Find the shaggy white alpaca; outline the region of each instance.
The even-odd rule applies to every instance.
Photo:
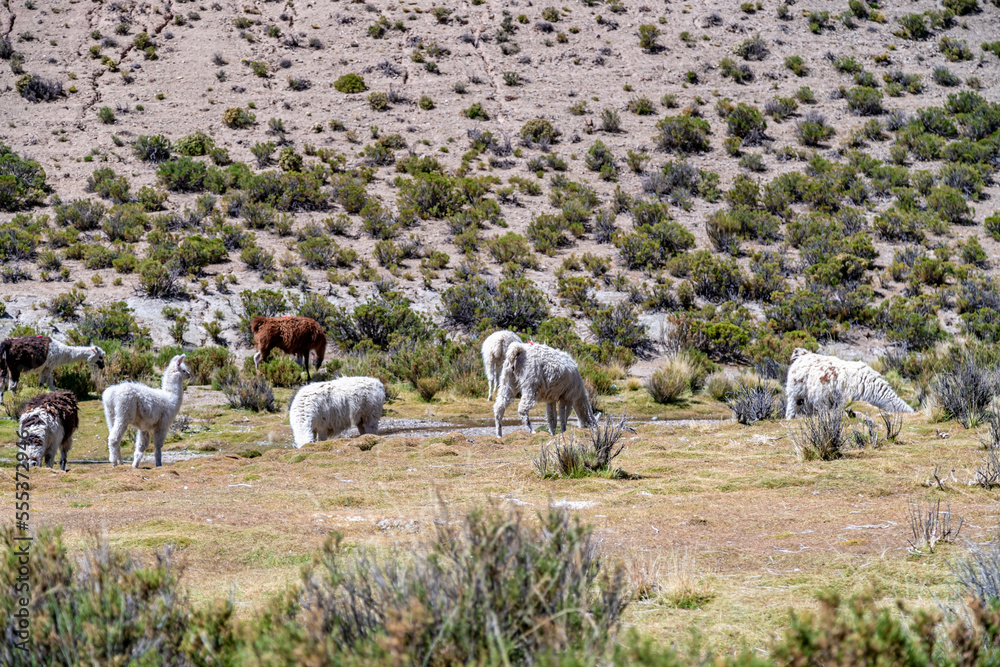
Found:
[[[786,398],[786,419],[793,419],[799,411],[809,413],[819,407],[830,407],[841,398],[845,401],[859,400],[891,412],[913,413],[913,409],[899,398],[879,373],[863,362],[849,362],[836,357],[816,354],[797,347],[791,356],[785,392]]]
[[[300,448],[307,443],[326,440],[337,435],[353,426],[357,427],[360,434],[377,434],[385,400],[385,390],[381,380],[369,377],[343,377],[334,380],[306,385],[297,392],[290,405],[289,418],[293,432],[295,447]]]
[[[517,411],[528,430],[532,431],[529,412],[537,401],[545,402],[547,421],[552,435],[557,432],[557,412],[562,431],[566,431],[566,423],[570,409],[576,412],[579,427],[590,427],[597,421],[590,405],[589,397],[576,363],[570,355],[565,352],[543,345],[530,342],[511,344],[508,348],[501,374],[494,412],[497,437],[502,435],[502,419],[507,405],[513,401],[519,389],[522,397]]]
[[[482,356],[485,372],[488,382],[488,400],[492,398],[494,392],[498,387],[499,380],[508,347],[513,343],[522,343],[521,338],[515,333],[504,329],[493,333],[482,343]]]
[[[155,449],[155,466],[161,466],[161,450],[167,434],[182,405],[185,380],[191,377],[183,354],[173,357],[163,372],[160,390],[138,383],[126,382],[108,387],[101,395],[109,433],[109,460],[115,466],[121,464],[120,442],[129,426],[135,426],[138,430],[133,466],[137,468],[152,436]]]

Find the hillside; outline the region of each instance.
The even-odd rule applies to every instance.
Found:
[[[982,229],[997,191],[990,178],[997,158],[997,6],[955,1],[948,10],[927,1],[880,8],[824,2],[773,5],[582,3],[565,8],[485,1],[448,9],[422,3],[83,3],[10,3],[4,8],[3,139],[15,155],[36,162],[45,174],[4,167],[14,178],[4,201],[4,330],[19,322],[66,331],[81,308],[125,300],[158,346],[171,342],[162,306],[177,307],[190,322],[185,344],[209,343],[204,322],[219,321],[222,341],[235,341],[240,291],[270,288],[292,299],[310,293],[347,307],[373,299],[373,283],[392,287],[455,335],[483,323],[534,331],[546,316],[569,316],[584,340],[650,353],[614,326],[588,327],[610,303],[629,302],[611,321],[640,317],[654,343],[653,356],[693,344],[720,361],[750,362],[769,355],[746,347],[768,333],[807,330],[821,343],[868,357],[899,341],[921,349],[952,333],[992,337],[996,288],[991,279],[999,224]],[[336,81],[353,73],[363,92],[339,92]],[[69,309],[43,309],[53,298],[73,290]],[[958,312],[981,307],[987,314],[961,323]],[[987,276],[972,296],[961,284]],[[519,279],[497,293],[481,285]],[[515,303],[499,313],[496,301]]]

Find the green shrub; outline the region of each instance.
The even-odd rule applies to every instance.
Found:
[[[943,0],[942,3],[944,7],[952,12],[957,16],[964,16],[968,14],[976,13],[980,10],[977,0]]]
[[[169,139],[162,135],[141,135],[132,144],[133,153],[138,159],[155,163],[162,162],[170,158],[172,148]]]
[[[232,129],[242,129],[252,126],[256,121],[256,116],[250,111],[241,107],[230,107],[225,110],[222,118],[223,124]]]
[[[784,63],[785,67],[794,73],[797,77],[803,77],[808,75],[810,70],[801,56],[793,55],[785,58]]]
[[[522,278],[505,280],[497,285],[488,283],[478,276],[446,289],[442,294],[442,311],[446,322],[468,331],[501,328],[523,331],[532,331],[549,316],[549,304],[545,294],[535,286],[532,281]]]
[[[176,141],[173,147],[178,154],[192,157],[208,155],[215,147],[214,142],[210,137],[199,130]]]
[[[462,110],[462,114],[469,119],[478,120],[488,120],[489,116],[480,103],[476,102],[466,109]]]
[[[656,40],[663,34],[654,24],[641,24],[638,29],[639,39],[639,44],[642,49],[648,53],[654,53],[662,49]]]
[[[7,146],[0,141],[0,211],[14,211],[40,203],[48,190],[45,171],[37,162],[18,156]]]
[[[607,343],[616,348],[624,348],[631,352],[638,358],[644,359],[652,357],[655,350],[655,345],[649,336],[646,326],[641,323],[638,318],[639,313],[632,304],[623,301],[615,305],[601,309],[594,314],[590,327],[599,344]]]
[[[67,339],[74,345],[89,345],[96,344],[100,341],[116,341],[123,345],[135,345],[140,348],[149,348],[148,331],[139,326],[130,307],[123,300],[103,306],[96,307],[86,306],[75,327],[67,331]]]
[[[709,123],[702,119],[687,115],[678,115],[676,116],[668,116],[658,122],[656,126],[658,131],[653,140],[659,150],[687,154],[707,151],[711,147],[708,138],[710,131]]]
[[[368,98],[367,98],[369,106],[372,110],[381,112],[389,109],[389,98],[386,92],[375,91],[369,94]]]
[[[520,131],[520,136],[524,141],[538,142],[544,139],[550,142],[554,141],[557,136],[557,132],[551,122],[547,120],[539,118],[535,118],[525,122]]]
[[[188,192],[201,190],[207,173],[206,165],[189,157],[185,156],[178,159],[161,162],[157,170],[157,176],[161,184],[170,191],[181,192]]]
[[[727,128],[730,135],[743,139],[745,144],[754,145],[762,139],[767,126],[762,113],[756,107],[739,102],[727,116]]]
[[[874,88],[863,86],[858,86],[847,91],[845,95],[848,105],[848,109],[856,115],[863,116],[879,115],[884,112],[882,105],[883,96],[881,92]]]

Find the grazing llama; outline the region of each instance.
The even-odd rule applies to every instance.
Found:
[[[488,400],[492,398],[494,392],[498,387],[499,380],[508,347],[513,343],[518,343],[522,342],[520,338],[516,333],[505,330],[500,330],[491,334],[482,344],[482,356],[485,372],[488,382]]]
[[[529,412],[537,401],[545,402],[548,425],[553,435],[557,433],[557,408],[561,431],[565,431],[569,410],[575,411],[580,428],[589,427],[596,423],[596,417],[592,411],[589,397],[576,363],[570,355],[565,352],[543,345],[530,342],[511,344],[508,348],[501,375],[494,410],[497,437],[502,435],[502,419],[507,405],[513,401],[519,388],[522,397],[517,410],[528,430],[532,431]]]
[[[134,455],[133,466],[137,468],[152,436],[155,449],[155,466],[161,466],[161,450],[168,432],[182,405],[185,380],[191,377],[183,354],[174,356],[164,370],[160,390],[139,383],[125,382],[108,387],[103,393],[102,398],[109,434],[109,459],[113,466],[121,464],[120,442],[129,426],[135,426],[138,430]]]
[[[289,420],[293,431],[295,447],[300,448],[307,443],[326,440],[337,435],[353,426],[357,427],[360,434],[378,434],[385,398],[384,386],[379,379],[368,377],[343,377],[330,381],[305,385],[295,395],[290,405]]]
[[[266,361],[272,349],[276,348],[295,356],[296,360],[306,371],[307,379],[311,379],[309,372],[310,351],[316,354],[316,369],[319,370],[323,362],[327,345],[327,341],[320,325],[316,320],[306,317],[270,317],[256,316],[251,322],[251,329],[257,351],[254,356],[255,367]]]
[[[12,392],[16,392],[21,373],[39,371],[39,384],[47,386],[50,391],[55,389],[53,373],[56,368],[77,362],[84,361],[100,370],[104,368],[105,353],[101,348],[94,346],[71,346],[63,344],[45,335],[9,338],[0,343],[0,394],[9,387]]]
[[[79,419],[77,402],[73,393],[65,389],[37,395],[27,402],[20,413],[18,433],[19,439],[18,448],[24,451],[27,458],[28,466],[40,466],[43,460],[50,469],[53,465],[56,449],[60,450],[60,469],[66,470],[68,452],[72,446],[73,435],[79,425]]]
[[[786,401],[786,419],[793,419],[800,411],[809,414],[819,408],[834,408],[839,401],[860,400],[887,411],[912,414],[913,409],[898,397],[882,376],[865,363],[844,361],[836,357],[812,353],[802,348],[797,348],[792,353],[785,391]]]

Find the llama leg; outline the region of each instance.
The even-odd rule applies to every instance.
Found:
[[[110,428],[108,444],[109,444],[109,460],[114,467],[122,463],[120,449],[120,443],[128,427],[128,423],[116,423]]]
[[[796,386],[790,382],[786,390],[786,410],[785,419],[794,419],[797,413],[798,406],[798,402],[801,397],[801,393],[797,386]]]
[[[39,379],[39,384],[43,384],[47,387],[49,391],[54,391],[56,387],[54,382],[53,371],[55,369],[45,367],[41,372]]]
[[[546,417],[550,433],[553,436],[557,434],[557,427],[558,425],[557,420],[558,404],[549,401],[546,405]]]
[[[166,427],[154,432],[153,436],[155,460],[155,466],[159,468],[162,464],[162,448],[166,438],[170,426]]]
[[[566,432],[568,417],[570,410],[570,404],[564,401],[559,403],[559,414],[560,424],[562,432]],[[578,416],[578,424],[581,428],[583,426],[580,422],[579,414]]]
[[[378,435],[379,431],[379,418],[372,416],[370,416],[365,419],[365,432],[368,434]]]
[[[138,468],[144,453],[148,446],[150,438],[148,432],[142,431],[141,430],[137,432],[133,464],[133,468]]]
[[[494,405],[494,413],[496,432],[497,437],[502,437],[502,421],[506,407],[506,403],[503,403],[499,397]]]
[[[522,419],[529,433],[533,432],[530,420],[530,410],[534,407],[536,400],[536,394],[529,389],[527,389],[522,391],[522,398],[519,405],[518,412]]]
[[[20,374],[20,370],[15,368],[11,370],[10,382],[9,383],[9,388],[12,393],[16,393],[19,381]]]
[[[54,449],[49,449],[44,456],[44,464],[49,468],[53,468],[55,453]]]
[[[61,445],[60,468],[64,472],[66,469],[67,462],[68,456],[68,452],[72,445],[72,439],[71,437]]]

